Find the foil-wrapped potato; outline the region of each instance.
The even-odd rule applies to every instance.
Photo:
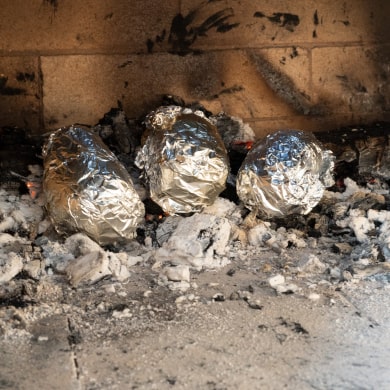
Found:
[[[331,151],[325,150],[312,133],[293,130],[287,130],[274,133],[255,143],[248,153],[239,170],[236,184],[237,194],[246,207],[257,212],[260,217],[282,217],[292,214],[307,214],[315,207],[322,198],[325,188],[333,185],[333,176],[334,158]]]
[[[87,128],[80,126],[62,128],[51,134],[43,148],[44,166],[44,176],[43,185],[48,213],[58,233],[70,234],[76,232],[83,232],[100,244],[104,245],[133,238],[137,227],[142,222],[145,211],[143,204],[134,188],[129,174],[113,153],[106,146],[97,135],[93,133]]]
[[[145,120],[146,130],[144,144],[137,156],[136,163],[143,171],[147,183],[149,187],[151,199],[159,205],[167,214],[183,214],[201,211],[205,207],[212,204],[216,198],[224,189],[229,170],[228,156],[223,142],[214,125],[206,118],[202,112],[178,106],[163,106],[150,113]]]

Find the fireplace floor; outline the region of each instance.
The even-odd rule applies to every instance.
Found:
[[[121,389],[125,388],[148,389],[284,389],[382,389],[389,388],[390,338],[390,286],[388,278],[374,278],[336,287],[324,285],[315,289],[321,299],[308,299],[299,294],[276,295],[259,283],[257,275],[245,268],[237,270],[233,276],[226,275],[230,267],[213,272],[205,272],[196,276],[197,290],[194,297],[189,296],[177,304],[177,295],[164,288],[156,288],[150,293],[150,281],[143,270],[135,267],[127,284],[98,286],[93,288],[61,291],[50,283],[41,285],[41,302],[22,308],[8,308],[9,321],[20,324],[7,338],[0,341],[1,371],[1,388],[14,389]],[[246,291],[251,300],[228,298],[236,290]],[[6,315],[3,307],[1,315]]]
[[[389,263],[380,259],[367,261],[364,257],[365,245],[358,242],[348,229],[342,228],[331,236],[300,238],[291,234],[287,246],[282,248],[229,243],[230,261],[225,265],[223,258],[213,270],[207,260],[201,270],[191,268],[190,283],[167,279],[163,261],[158,262],[148,239],[144,244],[134,244],[131,271],[121,282],[113,274],[72,285],[56,257],[64,244],[53,232],[47,235],[54,245],[50,251],[46,241],[33,241],[35,246],[40,242],[41,250],[21,248],[30,255],[28,263],[43,262],[45,270],[33,277],[33,268],[24,267],[18,275],[0,286],[0,362],[1,388],[86,389],[169,389],[173,388],[204,389],[253,389],[260,388],[323,389],[346,388],[383,389],[389,387],[390,339],[390,270]],[[344,252],[353,243],[363,258],[353,260]],[[281,231],[281,243],[291,228]],[[28,195],[24,195],[24,203],[30,202]],[[25,216],[32,215],[26,208]],[[137,249],[143,248],[138,257]],[[3,232],[0,239],[6,238]]]

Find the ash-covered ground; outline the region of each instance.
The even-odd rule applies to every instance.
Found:
[[[44,195],[39,192],[43,168],[38,165],[30,165],[25,195],[9,188],[0,188],[0,350],[2,357],[0,388],[131,388],[145,389],[186,388],[226,389],[247,388],[386,388],[390,383],[386,374],[389,362],[390,330],[387,309],[390,274],[390,196],[388,182],[377,177],[358,181],[359,173],[356,169],[352,178],[340,174],[334,187],[325,192],[323,199],[308,215],[265,221],[256,217],[241,204],[222,197],[201,213],[190,216],[166,216],[150,213],[138,230],[138,237],[124,245],[100,246],[82,233],[64,237],[57,234],[44,209]],[[15,369],[23,364],[27,371],[14,375]]]
[[[293,294],[312,301],[328,300],[329,292],[365,278],[388,278],[390,274],[390,231],[389,190],[386,184],[376,181],[363,188],[347,177],[343,192],[327,191],[319,205],[309,215],[269,221],[260,220],[241,205],[221,197],[201,213],[187,216],[150,217],[138,230],[139,236],[125,245],[114,245],[103,248],[82,233],[61,237],[55,231],[45,213],[43,193],[33,199],[30,194],[20,195],[4,190],[0,190],[0,208],[1,212],[0,235],[1,250],[0,255],[0,321],[2,338],[31,337],[29,326],[41,317],[59,311],[79,309],[81,318],[89,312],[113,321],[140,316],[173,319],[180,311],[179,306],[241,299],[251,308],[261,310],[263,304],[255,298],[254,290],[263,289],[269,294]],[[111,297],[109,305],[100,299],[102,295]],[[207,280],[206,285],[198,283],[203,279]],[[246,278],[249,285],[241,285]]]

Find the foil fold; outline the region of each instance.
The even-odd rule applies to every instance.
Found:
[[[46,198],[46,206],[49,216],[58,232],[62,234],[71,234],[75,232],[83,232],[101,245],[105,245],[134,238],[137,226],[142,222],[145,213],[143,204],[134,188],[130,175],[114,154],[107,147],[98,136],[85,127],[81,126],[71,126],[57,130],[51,134],[43,148],[44,168],[43,188]]]
[[[224,190],[229,170],[228,156],[223,142],[216,128],[205,116],[203,112],[177,106],[162,106],[147,115],[145,122],[146,127],[144,143],[136,158],[136,165],[143,170],[143,174],[149,187],[151,199],[155,202],[168,214],[182,214],[199,212],[205,207],[211,205],[220,193]]]
[[[293,130],[283,130],[269,135],[265,138],[256,142],[248,153],[238,172],[236,186],[238,196],[247,208],[256,212],[258,216],[267,218],[282,217],[292,214],[307,214],[316,206],[321,199],[326,187],[333,185],[334,156],[330,150],[325,150],[312,133]]]

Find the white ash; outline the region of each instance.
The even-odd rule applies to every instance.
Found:
[[[181,218],[172,234],[162,247],[156,250],[154,256],[157,261],[162,263],[167,262],[176,265],[182,264],[191,266],[197,269],[208,268],[217,268],[226,265],[228,262],[224,256],[226,253],[229,241],[231,227],[229,222],[226,218],[222,218],[206,214],[196,214],[187,218]]]
[[[380,233],[378,237],[378,241],[381,248],[382,253],[386,261],[390,261],[390,211],[384,210],[379,211],[377,210],[368,210],[367,216],[370,221],[381,223],[379,231]]]
[[[253,246],[259,245],[261,246],[270,245],[266,243],[274,243],[275,241],[274,236],[275,238],[275,232],[271,230],[270,224],[271,223],[267,222],[260,221],[258,224],[249,230],[247,235],[249,244]]]
[[[269,278],[268,281],[269,285],[273,288],[275,288],[280,285],[285,284],[285,277],[282,275],[280,273]]]
[[[179,265],[175,266],[170,266],[164,267],[162,272],[167,277],[169,281],[179,282],[181,281],[190,282],[190,271],[189,266],[183,265]]]
[[[354,209],[349,212],[348,217],[344,219],[337,222],[338,226],[343,227],[349,227],[353,230],[357,240],[361,243],[367,242],[369,239],[367,235],[370,231],[374,229],[375,227],[374,223],[370,222],[366,216],[364,210],[358,209]]]
[[[319,301],[321,297],[319,294],[315,293],[311,293],[308,295],[308,299],[312,301]]]
[[[280,284],[275,287],[276,292],[279,294],[293,294],[299,291],[301,289],[296,284],[292,283],[283,283],[285,284]]]
[[[6,254],[0,252],[0,282],[7,282],[11,280],[18,274],[22,271],[23,267],[23,258],[14,252],[10,252]]]
[[[23,271],[25,271],[30,278],[37,280],[44,274],[44,263],[40,260],[32,260],[23,265]]]
[[[19,196],[7,193],[4,189],[0,189],[0,232],[4,232],[6,231],[15,233],[19,230],[31,231],[33,229],[37,229],[38,224],[43,220],[43,201],[41,198],[34,200],[28,195]]]
[[[132,267],[137,264],[145,264],[160,273],[158,283],[173,290],[185,291],[191,287],[189,269],[215,269],[241,260],[255,269],[263,268],[264,254],[268,257],[268,264],[283,267],[287,265],[300,274],[326,279],[333,284],[353,275],[345,269],[351,264],[359,270],[376,263],[382,258],[390,262],[390,211],[370,209],[371,205],[383,205],[388,194],[381,185],[379,195],[376,187],[362,188],[350,179],[345,179],[347,190],[343,193],[326,192],[322,204],[333,216],[333,225],[345,230],[342,236],[330,236],[327,232],[329,218],[314,212],[307,217],[316,219],[315,228],[324,232],[320,238],[307,237],[302,230],[276,226],[273,222],[262,221],[250,215],[243,220],[244,208],[220,197],[201,213],[188,217],[167,217],[157,228],[156,237],[159,248],[154,247],[150,238],[150,246],[141,245],[135,239],[114,252],[100,246],[86,236],[79,234],[64,239],[50,233],[50,224],[45,217],[42,198],[33,199],[28,195],[19,196],[0,190],[0,240],[0,277],[2,281],[10,281],[21,272],[25,271],[31,278],[38,279],[53,274],[67,275],[74,286],[95,283],[103,277],[108,277],[119,282],[124,282],[129,278]],[[290,293],[300,291],[294,283],[285,280],[279,284],[278,292]],[[290,248],[303,251],[302,260],[292,264],[288,255]],[[337,250],[336,261],[328,256],[321,256],[321,250],[329,251],[332,246]],[[34,249],[26,251],[26,247],[39,248],[39,258],[34,258]],[[180,270],[179,275],[173,276],[172,272]],[[317,251],[316,255],[307,255],[311,251]]]
[[[279,294],[290,294],[295,293],[301,289],[294,283],[289,283],[283,275],[279,274],[269,277],[267,281],[270,287],[271,287]]]
[[[326,271],[327,267],[316,255],[312,254],[310,254],[308,258],[303,258],[298,262],[297,269],[299,272],[306,273],[323,273]]]
[[[389,236],[388,210],[383,210],[379,211],[369,208],[370,205],[374,205],[385,206],[385,200],[384,195],[389,195],[389,191],[385,192],[381,186],[380,194],[375,193],[376,187],[366,188],[361,188],[352,179],[345,179],[346,190],[343,194],[327,192],[325,195],[325,201],[335,202],[334,210],[338,211],[334,216],[343,218],[335,221],[338,226],[344,228],[350,228],[359,244],[354,246],[351,251],[351,260],[355,262],[359,262],[362,267],[372,262],[378,261],[379,257],[383,256],[386,261],[389,261]],[[336,203],[340,198],[343,212],[339,212],[341,208],[340,203]],[[344,207],[349,204],[349,207]]]
[[[94,283],[98,281],[104,277],[110,275],[110,272],[108,268],[108,257],[104,255],[101,251],[92,251],[73,260],[69,262],[65,270],[71,285],[75,287],[82,283]]]
[[[82,283],[87,283],[91,284],[96,282],[106,276],[110,276],[119,281],[125,281],[130,275],[128,268],[128,257],[127,253],[114,253],[104,249],[86,235],[79,233],[67,238],[64,245],[73,257],[73,259],[69,259],[65,271],[72,285],[76,286]]]
[[[371,193],[370,189],[361,187],[353,180],[349,178],[345,178],[344,181],[345,189],[343,192],[339,192],[335,193],[336,192],[325,191],[324,195],[334,199],[335,198],[341,200],[350,200],[351,196],[352,196],[358,192]]]
[[[179,223],[183,218],[184,217],[178,216],[168,216],[163,223],[160,224],[156,230],[156,239],[159,245],[161,246],[166,242],[176,229]]]
[[[172,291],[185,292],[191,287],[190,283],[184,280],[174,281],[168,279],[167,275],[161,274],[160,274],[158,279],[157,282],[160,286],[166,287]]]
[[[233,202],[229,200],[224,198],[218,197],[213,204],[207,207],[203,211],[203,213],[213,215],[221,218],[225,218],[229,220],[233,224],[240,225],[243,221],[243,215],[244,209],[242,205],[238,206]]]

